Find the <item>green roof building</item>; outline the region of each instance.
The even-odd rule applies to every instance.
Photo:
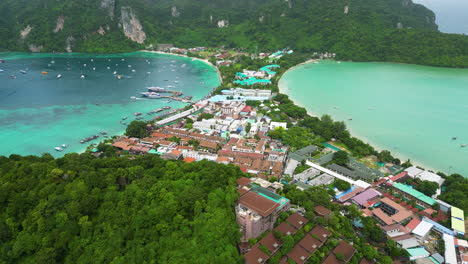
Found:
[[[417,204],[425,208],[430,207],[436,203],[436,201],[430,197],[418,191],[407,185],[399,183],[394,183],[393,186],[401,195],[407,199],[411,200],[415,200]]]

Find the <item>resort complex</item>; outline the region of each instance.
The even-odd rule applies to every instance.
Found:
[[[232,88],[221,90],[216,94],[197,102],[184,112],[149,123],[146,128],[148,136],[143,138],[122,136],[114,139],[112,145],[120,151],[121,155],[158,155],[165,160],[180,160],[187,163],[204,160],[237,166],[249,176],[237,179],[237,185],[239,197],[235,207],[236,220],[239,225],[241,236],[239,250],[247,263],[348,263],[352,259],[361,263],[375,263],[367,258],[358,259],[352,240],[330,230],[329,221],[337,216],[336,208],[332,211],[330,205],[342,208],[355,207],[363,217],[372,218],[388,240],[393,240],[398,247],[407,252],[407,259],[416,263],[458,263],[467,257],[468,242],[464,239],[465,231],[465,213],[460,209],[436,198],[440,194],[444,179],[437,174],[414,166],[405,166],[391,162],[377,162],[371,165],[362,159],[351,156],[348,150],[334,139],[318,144],[312,144],[296,148],[277,137],[277,133],[287,133],[291,129],[295,130],[296,119],[290,117],[278,121],[278,115],[284,114],[286,104],[270,89],[262,89],[260,85],[249,89],[249,85],[266,83],[277,74],[273,70],[281,65],[269,64],[255,71],[236,72]],[[320,204],[315,206],[312,213],[282,195],[285,189],[293,188],[304,191],[322,186],[334,193],[328,208]],[[419,184],[427,182],[433,183],[437,187],[432,197],[417,190]],[[357,236],[364,225],[356,216],[353,224]],[[347,157],[345,162],[338,162],[337,156],[344,153]],[[291,238],[295,243],[287,242]],[[399,263],[405,262],[403,257]],[[327,254],[322,258],[317,256]]]

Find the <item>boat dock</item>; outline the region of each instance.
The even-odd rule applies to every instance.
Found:
[[[183,118],[201,109],[197,108],[199,107],[194,107],[190,109],[172,116],[166,118],[162,120],[155,122],[155,125],[160,126],[174,121],[178,119]]]
[[[195,102],[188,99],[182,98],[175,96],[160,96],[160,98],[164,98],[178,101],[186,103],[194,104]]]

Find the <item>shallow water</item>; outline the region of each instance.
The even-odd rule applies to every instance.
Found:
[[[360,63],[323,61],[318,64],[306,64],[286,73],[280,81],[281,91],[287,94],[297,103],[315,115],[329,114],[337,120],[345,121],[352,134],[381,149],[388,149],[402,160],[409,158],[416,163],[431,169],[452,173],[457,172],[468,176],[468,147],[462,149],[461,144],[468,144],[468,69],[452,69],[388,63]],[[458,136],[457,140],[451,139]]]
[[[49,152],[58,157],[66,153],[83,151],[89,144],[98,142],[94,140],[88,144],[80,144],[79,140],[104,131],[111,135],[124,133],[125,125],[121,124],[122,117],[129,117],[124,121],[128,123],[135,119],[134,112],[141,112],[146,121],[152,119],[157,115],[148,115],[147,112],[168,105],[173,109],[184,107],[185,103],[160,99],[142,99],[139,93],[145,92],[147,86],[160,86],[183,92],[185,96],[191,95],[194,101],[201,99],[220,83],[214,68],[203,62],[182,57],[141,52],[109,55],[78,54],[20,54],[16,53],[0,54],[0,58],[5,59],[5,63],[0,64],[0,69],[4,70],[0,75],[0,139],[2,143],[0,155],[19,154],[39,154]],[[57,152],[53,149],[63,144],[69,145],[63,152]],[[124,78],[120,80],[114,75],[115,71]],[[9,75],[15,75],[17,79],[10,79]],[[19,70],[24,70],[27,74],[22,74]],[[84,79],[80,78],[82,74],[86,75]],[[59,80],[57,74],[63,75]],[[41,74],[44,70],[48,74]],[[134,95],[138,99],[131,99]]]

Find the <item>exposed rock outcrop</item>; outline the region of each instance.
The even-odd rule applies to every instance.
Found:
[[[126,36],[132,40],[140,44],[144,43],[144,42],[146,38],[146,34],[143,30],[143,28],[138,18],[134,12],[130,7],[122,7],[121,10],[121,22],[125,36]]]
[[[292,0],[284,0],[288,3],[288,7],[291,9],[293,7],[293,3]]]
[[[63,30],[64,27],[65,17],[62,15],[57,18],[56,28],[52,31],[55,33],[60,32],[58,31]]]
[[[101,3],[101,8],[107,10],[108,14],[111,18],[112,19],[114,18],[115,2],[115,0],[102,0]]]
[[[348,14],[349,10],[349,6],[347,4],[344,8],[344,14]]]
[[[264,16],[260,16],[259,18],[259,22],[262,23],[263,23],[264,19]]]
[[[105,31],[103,27],[101,25],[97,31],[98,34],[102,36],[103,34],[104,36],[106,32]]]
[[[402,29],[403,28],[403,24],[400,22],[398,22],[397,25],[397,29]]]
[[[31,52],[42,52],[40,51],[44,48],[43,47],[42,45],[38,46],[37,46],[34,44],[29,44],[28,47]]]
[[[68,38],[67,36],[66,43],[66,48],[65,48],[68,53],[71,53],[72,51],[72,46],[75,40],[73,36],[69,36]]]
[[[180,16],[180,12],[178,11],[176,6],[173,6],[171,9],[171,16],[174,17],[178,17]]]
[[[229,21],[227,20],[220,20],[217,22],[217,26],[220,28],[228,27],[229,25]]]
[[[21,29],[20,36],[21,34],[21,39],[25,39],[29,34],[31,32],[32,28],[30,25],[27,25],[22,31]]]

